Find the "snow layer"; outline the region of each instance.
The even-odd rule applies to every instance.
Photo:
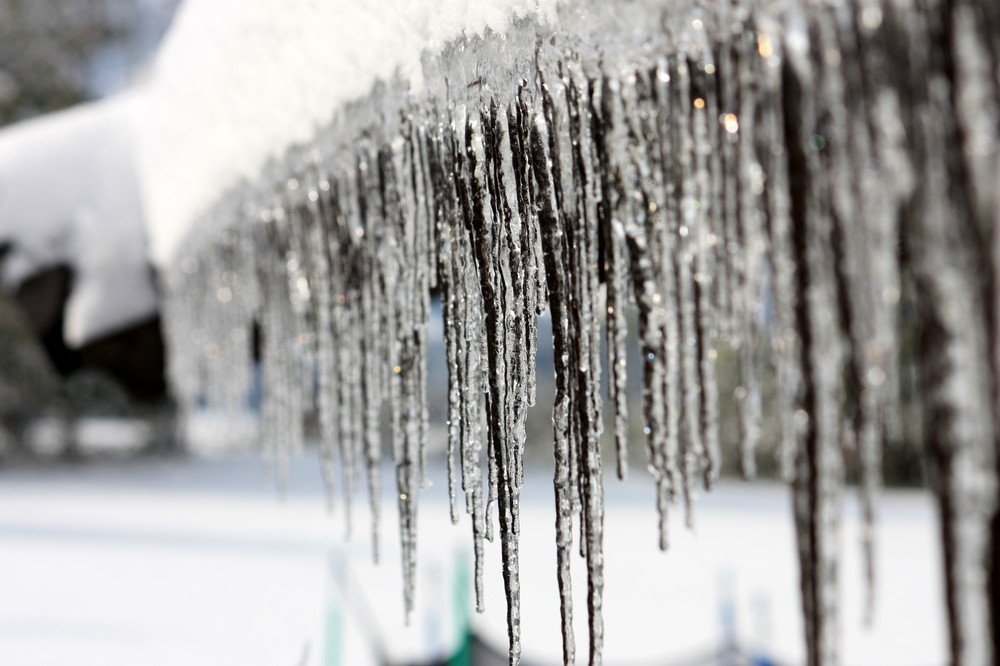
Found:
[[[0,241],[14,243],[14,252],[4,266],[2,280],[7,286],[15,285],[43,268],[66,263],[74,268],[74,282],[67,306],[64,334],[68,344],[74,347],[152,315],[156,309],[157,299],[147,262],[143,209],[134,163],[134,119],[139,108],[136,95],[128,95],[81,106],[6,128],[0,135]]]
[[[99,463],[80,469],[7,470],[0,491],[0,546],[5,557],[0,578],[5,594],[0,610],[0,655],[4,664],[196,665],[369,664],[367,637],[381,636],[385,663],[419,663],[431,638],[448,640],[451,582],[448,568],[467,541],[468,517],[456,528],[449,522],[444,479],[437,475],[425,498],[420,554],[427,577],[416,588],[425,593],[410,628],[403,627],[398,574],[389,566],[371,567],[364,538],[346,546],[340,537],[343,520],[325,515],[315,456],[293,459],[291,496],[280,505],[259,484],[258,462],[253,454],[229,452],[137,466]],[[658,549],[644,480],[629,485],[609,484],[607,664],[690,664],[733,641],[742,651],[783,664],[803,664],[794,568],[794,538],[785,490],[774,486],[725,484],[703,499],[698,533],[678,530],[674,551],[665,556]],[[933,666],[945,663],[946,636],[934,513],[930,498],[924,493],[889,491],[883,519],[885,575],[879,578],[880,605],[872,630],[860,623],[861,594],[850,569],[861,565],[846,547],[844,666]],[[524,569],[525,659],[537,664],[560,663],[558,595],[552,574],[554,525],[551,519],[552,490],[539,469],[524,498]],[[491,566],[486,582],[486,613],[472,615],[473,630],[500,653],[506,648],[502,577]],[[343,617],[341,662],[330,656],[329,602],[337,602]],[[394,526],[386,521],[383,539],[392,558]],[[848,535],[860,526],[856,511],[847,511]],[[394,470],[383,469],[388,503]],[[499,562],[499,544],[488,545],[488,558]],[[577,620],[586,618],[584,599],[579,598]],[[431,586],[432,565],[438,565],[438,586]]]
[[[552,18],[559,0],[497,0],[489,3],[472,0],[389,0],[381,2],[302,0],[188,0],[179,12],[158,57],[146,100],[149,105],[142,146],[143,184],[150,211],[149,222],[152,258],[160,265],[168,265],[193,222],[227,188],[244,178],[255,178],[269,158],[281,155],[289,146],[311,139],[341,105],[366,95],[377,81],[399,76],[417,90],[422,87],[421,53],[435,50],[463,34],[503,33],[513,19],[529,15]]]

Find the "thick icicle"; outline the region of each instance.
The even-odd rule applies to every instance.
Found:
[[[608,144],[610,128],[603,109],[610,102],[603,97],[605,80],[601,82],[592,81],[589,86],[589,104],[590,128],[595,154],[595,165],[600,175],[600,201],[597,213],[600,232],[599,242],[603,252],[601,268],[605,283],[607,368],[609,376],[608,389],[610,399],[614,407],[613,421],[617,461],[617,472],[619,479],[624,479],[628,471],[628,410],[626,342],[627,338],[626,300],[628,295],[626,243],[622,216],[625,203],[620,177],[613,172]]]
[[[572,489],[570,484],[571,464],[569,453],[569,382],[570,376],[567,332],[569,324],[565,306],[565,277],[567,273],[562,263],[563,255],[562,240],[550,169],[548,129],[543,117],[538,116],[530,130],[531,164],[535,180],[538,184],[537,195],[539,221],[552,323],[556,381],[556,392],[553,412],[555,472],[557,575],[560,594],[564,664],[572,664],[575,660],[575,643],[572,624],[572,607],[570,563],[572,555]]]

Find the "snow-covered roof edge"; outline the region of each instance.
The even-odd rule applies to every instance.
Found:
[[[147,205],[151,257],[162,268],[174,261],[178,248],[195,223],[225,191],[243,179],[256,180],[268,161],[283,154],[289,146],[311,140],[341,106],[368,95],[378,81],[403,80],[416,92],[423,86],[421,57],[462,36],[505,32],[513,20],[529,16],[544,21],[554,17],[559,0],[500,0],[488,3],[471,0],[392,0],[377,3],[323,2],[316,0],[216,0],[210,3],[188,1],[181,9],[165,41],[144,99],[148,106],[140,135],[142,185]]]

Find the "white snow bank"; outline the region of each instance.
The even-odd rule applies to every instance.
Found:
[[[148,268],[143,212],[134,157],[134,120],[138,102],[134,94],[84,105],[5,128],[0,134],[0,242],[12,241],[15,250],[4,267],[2,279],[7,286],[16,285],[41,269],[63,263],[73,266],[74,282],[67,306],[64,335],[68,344],[75,347],[155,313],[157,299]]]
[[[143,134],[143,184],[148,204],[152,256],[158,265],[167,265],[194,221],[223,191],[244,177],[255,178],[269,157],[281,155],[289,146],[311,139],[341,105],[366,95],[378,80],[390,80],[396,73],[417,89],[422,88],[420,55],[464,34],[481,34],[488,29],[503,33],[512,19],[529,15],[551,18],[558,0],[384,0],[376,3],[343,0],[188,0],[179,12],[158,57],[149,92],[148,124]]]

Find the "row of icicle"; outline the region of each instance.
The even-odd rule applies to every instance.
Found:
[[[635,312],[642,360],[642,411],[660,519],[660,547],[668,547],[667,510],[680,499],[690,520],[694,489],[711,487],[720,472],[719,400],[736,400],[741,471],[752,478],[765,409],[777,415],[781,474],[792,483],[809,665],[838,663],[837,536],[846,452],[859,461],[869,590],[874,576],[874,520],[883,438],[900,438],[900,336],[914,337],[927,456],[940,503],[953,664],[986,664],[1000,652],[996,498],[1000,337],[997,330],[1000,19],[990,2],[909,3],[860,1],[843,3],[777,3],[684,10],[684,16],[644,21],[653,38],[604,61],[600,40],[615,40],[614,29],[584,36],[597,55],[576,53],[557,30],[523,22],[512,29],[539,35],[531,58],[508,58],[517,75],[507,85],[447,81],[447,94],[387,104],[384,94],[329,130],[338,149],[287,165],[276,195],[234,193],[173,276],[167,307],[173,338],[175,383],[187,399],[239,407],[249,381],[248,361],[257,346],[265,388],[265,437],[280,471],[303,437],[302,412],[317,407],[328,489],[340,488],[349,518],[351,499],[367,484],[374,556],[378,557],[382,403],[390,405],[406,610],[413,605],[418,494],[426,481],[428,319],[432,293],[441,298],[448,368],[447,464],[452,521],[459,522],[459,486],[473,527],[476,607],[482,607],[483,539],[501,540],[511,665],[519,660],[518,506],[524,471],[525,419],[535,399],[536,318],[547,310],[552,319],[556,390],[553,414],[558,571],[565,663],[575,661],[569,560],[576,548],[586,558],[590,664],[601,663],[603,562],[602,371],[606,373],[619,476],[626,474],[628,312]],[[740,380],[733,396],[718,394],[715,363],[722,346],[737,350]],[[775,375],[775,398],[763,405],[763,375]]]

